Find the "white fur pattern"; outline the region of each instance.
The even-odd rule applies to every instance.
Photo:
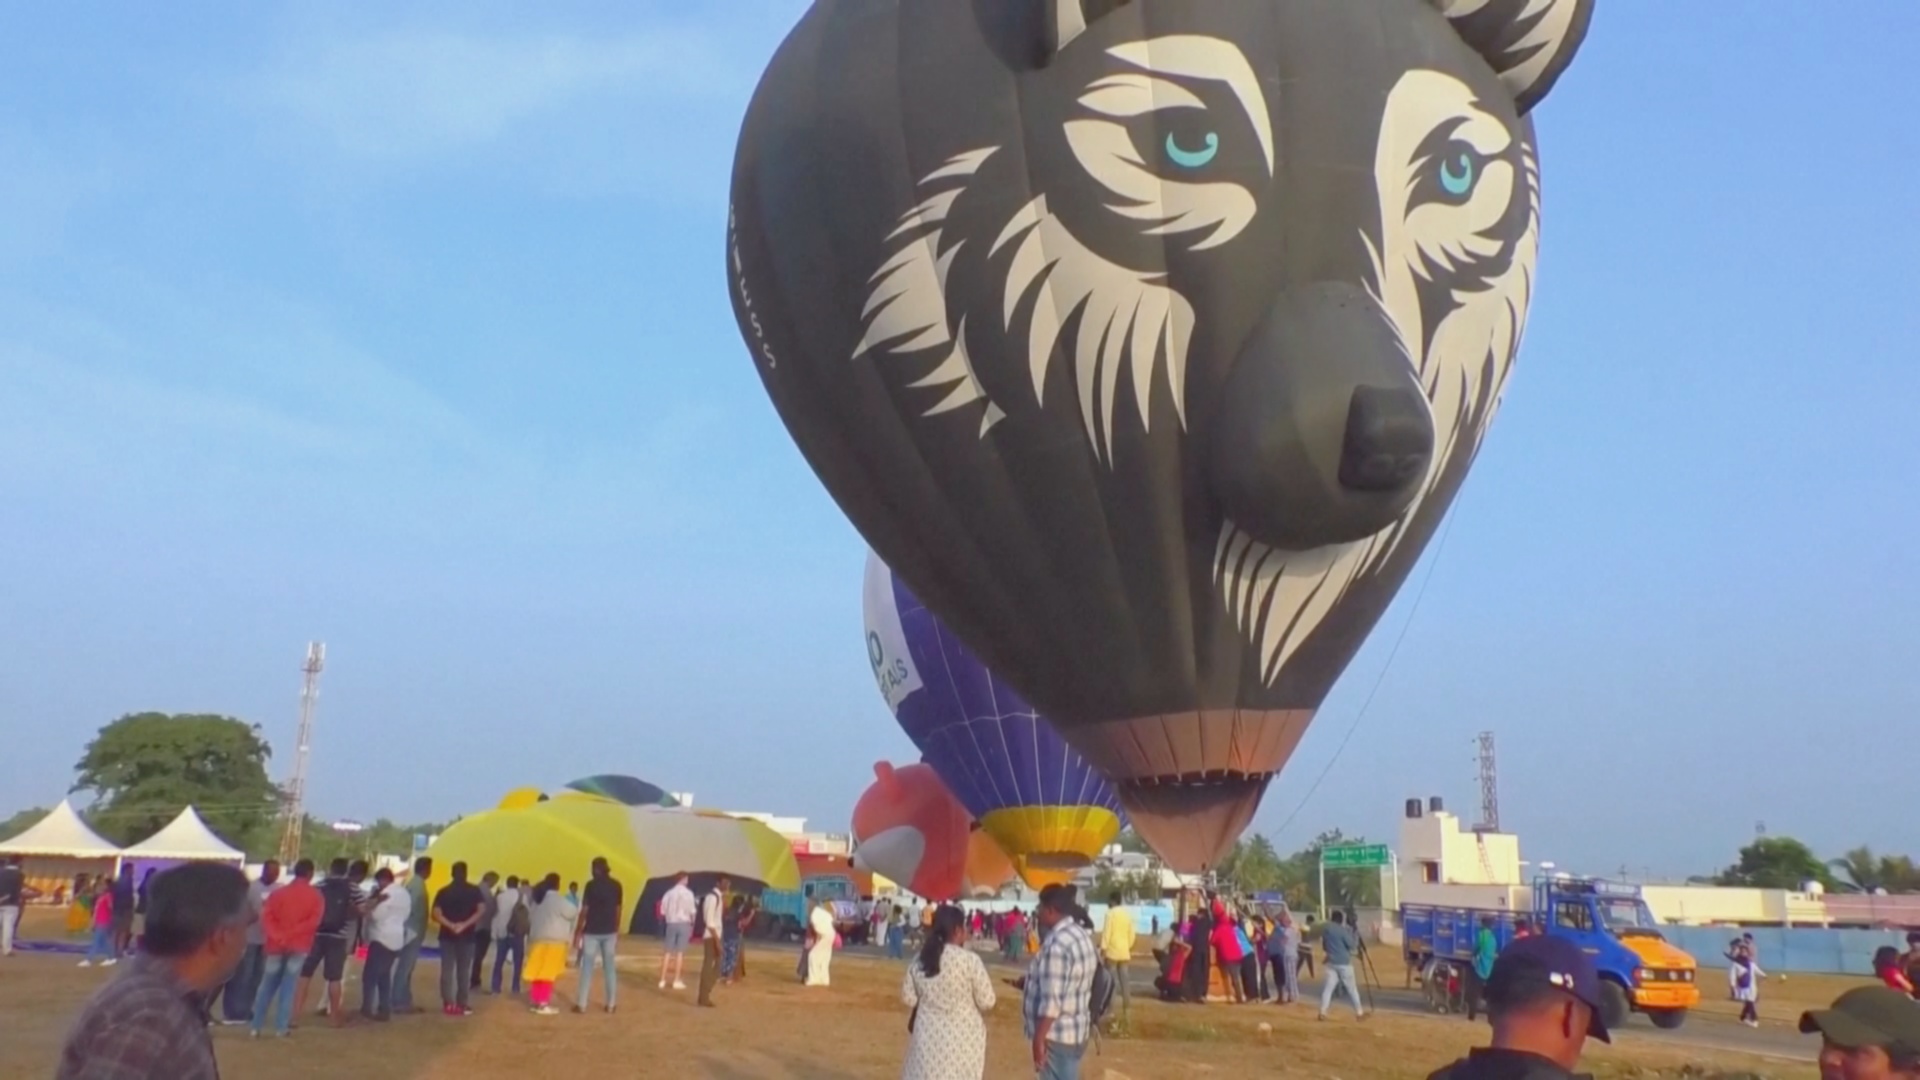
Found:
[[[1166,285],[1162,274],[1127,269],[1095,253],[1067,230],[1040,196],[1012,215],[989,255],[1013,244],[1003,301],[1003,329],[1013,333],[1021,307],[1031,299],[1033,309],[1026,328],[1028,368],[1037,403],[1044,406],[1047,378],[1058,353],[1069,353],[1083,427],[1096,456],[1111,463],[1122,377],[1144,430],[1151,430],[1155,383],[1166,386],[1178,424],[1185,427],[1185,375],[1195,318],[1190,302]],[[1236,46],[1216,38],[1172,35],[1124,44],[1107,51],[1127,68],[1102,78],[1085,88],[1079,103],[1097,116],[1066,123],[1068,145],[1089,177],[1108,193],[1107,209],[1149,236],[1188,236],[1191,251],[1217,247],[1243,232],[1257,211],[1257,199],[1245,186],[1230,182],[1185,182],[1160,176],[1140,155],[1121,121],[1167,109],[1205,109],[1203,101],[1181,82],[1214,81],[1226,86],[1255,136],[1270,174],[1274,163],[1274,136],[1266,102],[1252,67]],[[898,246],[869,281],[865,331],[853,357],[878,351],[899,355],[945,349],[937,365],[910,386],[948,391],[922,415],[935,415],[985,401],[979,432],[982,438],[1006,413],[982,388],[966,348],[964,323],[952,315],[946,296],[947,273],[965,241],[940,252],[945,219],[978,170],[999,148],[986,147],[957,156],[920,181],[924,200],[903,215],[889,239]],[[1061,340],[1069,321],[1077,327],[1070,344]]]
[[[1531,153],[1522,154],[1523,176],[1504,157],[1515,135],[1479,105],[1465,82],[1435,71],[1414,69],[1403,76],[1389,94],[1376,151],[1375,177],[1382,217],[1377,247],[1370,229],[1359,232],[1373,266],[1368,288],[1426,390],[1435,418],[1436,452],[1419,496],[1396,524],[1365,540],[1301,552],[1270,548],[1224,521],[1213,558],[1214,581],[1237,626],[1259,648],[1262,680],[1271,685],[1297,649],[1361,577],[1381,569],[1439,477],[1479,449],[1520,341],[1532,288],[1539,222],[1537,167]],[[1120,385],[1124,375],[1143,429],[1150,430],[1155,382],[1166,385],[1179,423],[1185,428],[1185,377],[1196,312],[1159,274],[1123,268],[1089,249],[1051,212],[1043,194],[1016,211],[988,255],[1012,246],[1000,313],[1008,333],[1030,299],[1026,356],[1036,401],[1043,404],[1047,378],[1069,321],[1077,327],[1069,351],[1083,425],[1095,455],[1111,463]],[[1108,51],[1130,67],[1087,86],[1079,103],[1102,118],[1068,121],[1068,144],[1087,174],[1113,196],[1106,207],[1152,236],[1192,235],[1192,251],[1217,246],[1241,232],[1259,209],[1252,193],[1233,182],[1185,183],[1158,175],[1142,161],[1120,120],[1164,109],[1204,108],[1181,80],[1210,79],[1227,84],[1260,139],[1270,173],[1275,159],[1268,108],[1250,66],[1235,47],[1218,39],[1180,36],[1131,43]],[[978,434],[983,438],[1007,414],[984,392],[966,347],[966,322],[947,304],[947,275],[965,240],[941,250],[944,224],[953,205],[998,147],[984,147],[953,157],[921,180],[922,201],[902,216],[889,239],[895,250],[870,279],[864,334],[853,356],[940,351],[937,363],[910,386],[947,391],[924,415],[933,416],[983,402]],[[1485,234],[1505,217],[1520,187],[1532,198],[1525,230],[1500,276],[1453,292],[1454,308],[1427,333],[1417,283],[1498,252],[1499,242]],[[1465,204],[1409,203],[1421,170],[1434,164],[1419,148],[1437,128],[1459,122],[1453,135],[1491,158]],[[1463,11],[1476,0],[1452,0]]]
[[[1454,77],[1427,69],[1406,73],[1389,95],[1376,152],[1375,175],[1382,215],[1379,247],[1364,229],[1361,234],[1374,268],[1369,290],[1418,373],[1434,412],[1437,451],[1419,496],[1395,524],[1368,539],[1301,552],[1280,550],[1253,540],[1227,521],[1216,545],[1214,578],[1240,630],[1259,646],[1263,682],[1274,683],[1290,657],[1360,578],[1379,569],[1397,547],[1435,482],[1455,464],[1477,452],[1497,405],[1520,341],[1531,296],[1539,230],[1538,165],[1529,149],[1522,154],[1524,177],[1505,161],[1490,162],[1466,204],[1457,206],[1440,203],[1408,206],[1420,170],[1433,164],[1418,148],[1440,125],[1464,121],[1454,134],[1487,155],[1508,151],[1515,136],[1497,119],[1480,108],[1469,87]],[[1493,254],[1498,244],[1481,233],[1507,214],[1517,185],[1525,185],[1530,201],[1527,222],[1504,272],[1485,285],[1453,291],[1455,306],[1432,331],[1430,348],[1421,348],[1426,335],[1416,282],[1447,271],[1468,257]]]

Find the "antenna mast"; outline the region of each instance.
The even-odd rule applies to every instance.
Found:
[[[319,691],[319,678],[324,666],[325,646],[319,642],[310,642],[302,668],[303,674],[297,742],[291,776],[285,787],[285,818],[279,852],[283,864],[290,865],[299,858],[305,816],[304,798],[314,711]]]
[[[1495,736],[1493,731],[1483,731],[1478,736],[1478,772],[1481,795],[1481,819],[1479,831],[1498,833],[1500,829],[1495,751]]]

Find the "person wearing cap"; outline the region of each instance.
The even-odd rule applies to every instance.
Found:
[[[1860,987],[1842,994],[1828,1009],[1804,1012],[1800,1022],[1801,1033],[1821,1035],[1823,1041],[1818,1061],[1822,1080],[1920,1080],[1920,1005],[1900,991],[1885,987]]]
[[[1499,955],[1485,986],[1485,999],[1492,1026],[1491,1046],[1472,1050],[1469,1055],[1433,1073],[1428,1080],[1568,1080],[1573,1077],[1587,1038],[1611,1042],[1601,1014],[1601,982],[1590,957],[1565,937],[1535,936],[1513,941]]]

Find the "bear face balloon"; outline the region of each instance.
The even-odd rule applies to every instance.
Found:
[[[1590,0],[818,0],[772,59],[744,120],[733,177],[727,260],[737,319],[771,398],[804,455],[870,545],[941,618],[1117,784],[1136,827],[1177,869],[1211,866],[1243,828],[1327,692],[1408,573],[1461,484],[1486,432],[1516,352],[1532,291],[1540,218],[1540,172],[1527,113],[1569,64],[1590,20]]]

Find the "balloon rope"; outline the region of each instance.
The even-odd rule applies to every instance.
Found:
[[[1411,608],[1391,648],[1388,656],[1352,723],[1344,734],[1333,755],[1296,806],[1274,833],[1283,833],[1293,823],[1327,777],[1347,747],[1381,688],[1405,640],[1445,549],[1453,524],[1459,517],[1460,506],[1456,505],[1446,520],[1416,594]]]

